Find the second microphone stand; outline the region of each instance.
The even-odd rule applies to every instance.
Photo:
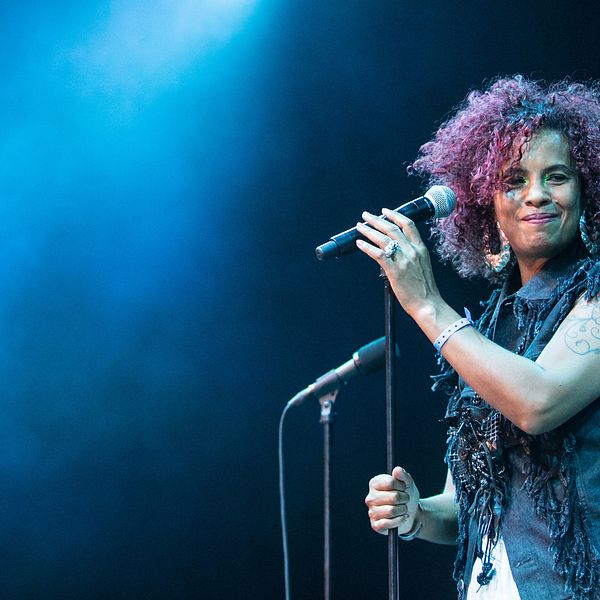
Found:
[[[331,445],[332,426],[335,418],[334,403],[339,390],[338,389],[319,398],[321,409],[320,421],[323,425],[324,445],[323,449],[324,453],[324,545],[323,547],[324,557],[323,569],[324,571],[324,600],[330,600],[331,596],[332,581],[331,572],[331,470]]]

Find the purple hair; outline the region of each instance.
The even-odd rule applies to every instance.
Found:
[[[486,252],[498,253],[500,244],[493,204],[493,194],[501,187],[501,167],[516,154],[518,157],[524,146],[539,129],[552,129],[563,133],[569,142],[572,156],[580,178],[590,240],[600,243],[600,85],[596,82],[588,84],[559,81],[548,85],[517,75],[510,78],[497,79],[485,91],[471,91],[453,117],[440,126],[433,139],[422,146],[418,158],[409,168],[409,172],[423,176],[432,184],[448,185],[457,193],[457,205],[452,215],[437,222],[432,229],[438,253],[443,260],[451,262],[461,276],[467,277],[479,275],[492,280],[498,278],[483,258]]]

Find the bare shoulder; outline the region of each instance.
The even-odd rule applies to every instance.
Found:
[[[586,300],[581,296],[535,362],[544,370],[553,398],[554,426],[564,422],[600,396],[600,303],[598,299]]]
[[[585,355],[596,354],[600,355],[600,302],[598,298],[586,301],[582,296],[577,302],[569,314],[565,319],[557,332],[562,338],[565,348],[576,355]]]
[[[600,394],[600,301],[596,298],[587,301],[582,295],[577,301],[539,356],[536,362],[545,369],[550,369],[563,379],[581,385],[582,378],[586,378],[596,389]]]

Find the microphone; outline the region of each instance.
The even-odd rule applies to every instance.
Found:
[[[298,393],[288,402],[288,406],[298,406],[310,397],[318,399],[325,395],[338,389],[359,374],[366,375],[374,373],[383,368],[385,363],[385,353],[386,337],[381,337],[361,347],[354,353],[352,358],[337,368],[326,373],[306,388]]]
[[[456,204],[456,196],[453,190],[446,186],[434,185],[423,196],[402,205],[394,210],[416,222],[422,221],[432,218],[441,218],[449,216],[452,212]],[[318,259],[322,261],[340,257],[357,250],[356,241],[360,239],[367,241],[364,236],[360,235],[355,227],[334,236],[327,242],[317,247],[315,251]]]

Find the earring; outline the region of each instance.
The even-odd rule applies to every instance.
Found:
[[[599,248],[598,243],[594,242],[590,237],[588,233],[588,229],[586,217],[584,211],[580,217],[579,224],[581,238],[586,248],[591,255],[597,255],[599,252]]]
[[[500,273],[508,264],[511,258],[511,249],[510,244],[504,233],[497,222],[497,227],[500,244],[500,252],[496,254],[492,253],[489,249],[485,251],[485,260],[489,267],[496,273]]]

